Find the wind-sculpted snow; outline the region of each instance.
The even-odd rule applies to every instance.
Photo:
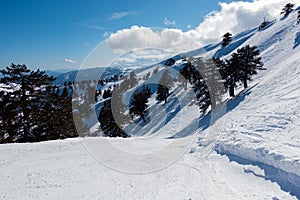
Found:
[[[290,17],[275,24],[264,32],[258,34],[252,37],[248,42],[253,43],[260,44],[263,50],[263,57],[267,70],[258,75],[256,80],[251,85],[258,83],[255,87],[251,89],[247,96],[237,96],[236,100],[238,100],[239,105],[226,114],[222,119],[222,124],[219,122],[212,126],[220,126],[219,138],[215,148],[221,155],[226,155],[236,162],[246,165],[252,165],[257,166],[264,170],[263,178],[273,181],[280,185],[281,189],[288,192],[300,199],[300,185],[299,181],[300,173],[300,81],[300,51],[294,48],[295,34],[299,32],[300,27],[295,25],[295,13],[292,13]],[[229,108],[232,102],[228,102]]]

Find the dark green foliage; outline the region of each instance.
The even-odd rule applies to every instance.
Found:
[[[179,75],[178,80],[183,83],[184,89],[187,90],[187,85],[189,80],[190,81],[192,74],[195,69],[194,68],[191,64],[192,63],[189,62],[185,63],[183,68],[180,70],[180,74]]]
[[[125,111],[127,110],[128,106],[123,104],[123,95],[124,91],[121,90],[120,85],[116,85],[114,88],[112,95],[111,101],[112,111],[114,116],[114,120],[120,125],[124,125],[130,122],[128,115],[125,115]]]
[[[162,101],[166,101],[164,102],[167,103],[167,99],[169,95],[169,90],[173,87],[174,83],[173,84],[173,79],[170,75],[168,70],[165,70],[159,82],[157,89],[157,93],[156,100]]]
[[[108,101],[105,101],[103,106],[100,111],[100,113],[98,119],[100,123],[101,130],[102,130],[105,136],[110,137],[128,137],[128,135],[119,127],[115,121],[112,111],[111,104],[111,100],[106,100]]]
[[[34,114],[38,107],[40,102],[39,102],[43,95],[43,91],[42,87],[49,85],[54,79],[53,77],[49,77],[43,72],[38,70],[34,72],[29,70],[25,65],[16,65],[12,64],[10,67],[6,67],[6,69],[0,71],[4,76],[0,82],[9,85],[16,85],[11,88],[11,92],[7,93],[7,99],[11,105],[10,106],[10,110],[15,110],[18,115],[19,115],[19,119],[14,119],[14,124],[18,124],[10,133],[10,137],[17,141],[34,141],[35,137],[33,133],[36,127],[33,121]],[[17,116],[13,117],[18,118]]]
[[[232,57],[237,57],[233,59],[238,59],[239,61],[239,68],[240,70],[238,74],[237,80],[239,80],[243,82],[244,88],[248,88],[247,81],[250,81],[252,76],[257,74],[257,70],[262,70],[263,68],[263,64],[261,60],[260,53],[256,46],[245,45],[247,46],[241,48],[237,50],[237,54],[233,54]]]
[[[174,65],[176,61],[172,58],[171,58],[167,60],[165,64],[166,66],[170,66]]]
[[[219,62],[216,61],[218,60],[213,59],[209,59],[204,61],[202,66],[198,66],[198,69],[202,75],[203,78],[206,84],[204,88],[204,94],[200,98],[198,97],[199,104],[201,105],[202,98],[204,99],[203,110],[206,110],[210,104],[212,109],[214,109],[220,102],[221,104],[221,98],[224,93],[225,93],[223,81],[223,63]]]
[[[284,14],[282,15],[287,16],[292,12],[295,5],[296,4],[289,3],[287,4],[286,4],[282,10],[283,11],[279,14]]]
[[[264,18],[264,20],[261,24],[258,29],[260,31],[264,30],[265,27],[270,24],[270,22],[265,20]]]
[[[234,98],[234,88],[236,87],[236,83],[241,81],[246,89],[248,86],[247,82],[250,81],[253,75],[257,74],[257,70],[263,70],[263,64],[261,60],[260,53],[256,46],[252,46],[246,45],[246,46],[241,48],[237,50],[237,52],[232,54],[231,57],[232,56],[230,60],[226,60],[226,66],[224,71],[224,75],[225,85],[229,90],[229,95]]]
[[[103,95],[103,99],[106,99],[111,97],[112,95],[112,93],[110,89],[109,88],[106,90],[104,90]]]
[[[8,89],[7,92],[1,92],[0,99],[1,110],[0,117],[1,124],[0,137],[0,142],[32,142],[77,136],[77,135],[72,116],[72,104],[71,99],[64,96],[59,96],[55,91],[57,87],[50,85],[54,78],[47,75],[42,71],[31,71],[24,65],[15,65],[13,64],[0,72],[5,76],[0,81]]]
[[[146,122],[145,118],[144,117],[144,113],[147,107],[148,107],[147,102],[148,104],[148,98],[150,98],[151,94],[150,88],[144,85],[141,89],[137,90],[133,95],[132,99],[130,103],[129,113],[132,117],[135,116],[140,116],[143,121]]]
[[[230,60],[226,60],[226,65],[225,72],[224,77],[225,75],[225,85],[229,92],[229,96],[232,97],[236,96],[235,95],[234,90],[237,85],[236,83],[240,81],[240,70],[239,68],[240,64],[240,60],[235,52],[233,55],[232,53],[232,57]]]
[[[232,34],[228,32],[227,33],[223,35],[223,39],[221,44],[223,48],[224,47],[227,46],[232,40]]]
[[[191,84],[197,99],[197,104],[198,104],[201,111],[205,111],[209,106],[211,103],[209,92],[209,90],[205,81],[202,75],[204,74],[204,63],[201,58],[199,59],[195,59],[190,62],[189,62],[182,68],[180,72],[183,77]]]

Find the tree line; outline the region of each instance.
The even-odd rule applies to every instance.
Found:
[[[77,137],[78,135],[73,117],[72,108],[72,100],[71,96],[65,88],[61,94],[55,91],[58,89],[52,83],[55,79],[54,77],[50,77],[43,71],[38,70],[34,71],[29,70],[26,65],[17,65],[13,64],[0,71],[3,76],[0,80],[3,89],[0,92],[0,123],[0,143],[19,142],[35,142],[47,140],[60,139],[71,137]]]

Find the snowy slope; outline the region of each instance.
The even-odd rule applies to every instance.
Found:
[[[299,36],[300,26],[295,26],[296,13],[292,13],[287,19],[278,22],[266,30],[258,33],[245,43],[256,45],[263,51],[262,55],[264,59],[267,71],[260,73],[259,77],[253,85],[257,84],[254,88],[243,94],[239,106],[234,109],[223,118],[221,124],[216,122],[215,126],[221,126],[220,131],[220,139],[216,148],[221,153],[233,155],[247,160],[248,163],[256,163],[256,165],[267,165],[282,174],[272,179],[281,183],[282,188],[287,190],[291,189],[293,194],[300,198],[300,109],[300,65]],[[233,106],[230,103],[228,107]]]
[[[167,104],[151,102],[147,117],[147,125],[137,120],[134,128],[135,136],[128,139],[116,138],[80,138],[29,144],[6,144],[0,146],[0,199],[194,199],[300,199],[300,87],[300,64],[299,37],[300,25],[296,26],[296,11],[286,19],[276,22],[264,31],[260,32],[253,28],[235,37],[231,45],[222,50],[219,44],[212,45],[184,54],[188,56],[208,56],[217,55],[223,58],[245,44],[256,45],[261,49],[266,71],[261,71],[251,84],[249,89],[227,103],[224,116],[214,123],[209,114],[201,117],[197,106],[187,103],[190,95],[179,87],[175,87]],[[147,70],[151,71],[156,66],[139,68],[139,76],[143,76]],[[175,68],[182,64],[179,59]]]

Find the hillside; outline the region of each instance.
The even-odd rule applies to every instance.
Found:
[[[300,199],[300,86],[300,45],[300,25],[296,25],[296,12],[292,12],[289,17],[273,23],[270,27],[262,31],[253,28],[238,35],[228,47],[222,49],[219,43],[183,54],[187,56],[215,56],[225,58],[237,49],[247,44],[256,45],[261,51],[266,70],[259,72],[246,91],[242,91],[233,99],[226,99],[227,103],[216,112],[201,115],[197,106],[189,103],[191,94],[178,85],[173,88],[168,104],[155,103],[155,95],[150,99],[146,125],[139,119],[135,120],[131,139],[98,137],[70,139],[29,144],[5,144],[0,146],[1,155],[0,164],[1,184],[0,199],[63,199],[109,199],[274,199]],[[137,75],[141,77],[158,66],[140,68]],[[173,70],[180,68],[184,61],[177,58]]]

